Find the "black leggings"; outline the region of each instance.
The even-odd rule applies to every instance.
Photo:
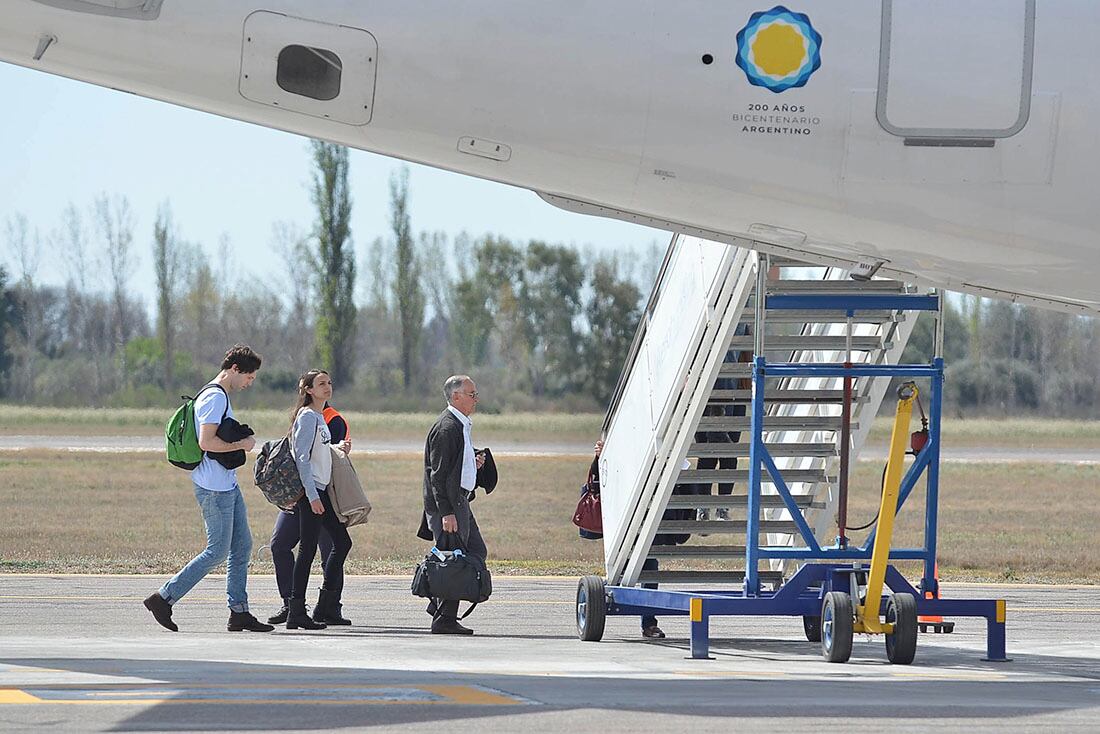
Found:
[[[338,595],[342,592],[344,577],[344,564],[352,546],[352,542],[346,527],[340,521],[334,510],[326,491],[321,490],[318,495],[324,506],[324,512],[321,516],[313,513],[308,497],[303,496],[296,505],[296,514],[298,518],[300,531],[299,550],[294,566],[291,599],[305,599],[308,585],[310,570],[316,554],[319,534],[322,526],[328,531],[333,543],[333,549],[324,564],[324,588]]]

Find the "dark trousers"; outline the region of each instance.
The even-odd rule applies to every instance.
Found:
[[[333,548],[324,565],[324,588],[338,596],[342,591],[344,580],[344,564],[352,545],[349,533],[336,514],[326,491],[321,490],[319,494],[324,507],[324,512],[321,516],[313,513],[308,498],[304,496],[296,503],[295,513],[298,517],[300,535],[298,556],[294,564],[291,599],[305,599],[311,567],[316,555],[318,538],[322,526],[328,531],[333,543]]]
[[[736,443],[740,441],[741,432],[737,431],[728,432],[722,431],[696,432],[695,437],[696,443]],[[734,457],[702,457],[697,460],[697,468],[701,470],[711,470],[715,469],[730,470],[736,469],[738,465],[738,459]],[[705,414],[715,413],[719,415],[734,416],[744,416],[746,412],[746,405],[733,405],[731,406],[708,406],[705,410]],[[723,496],[732,495],[734,486],[732,483],[718,483],[718,495]],[[711,494],[709,485],[704,494]]]
[[[463,500],[453,508],[458,524],[458,533],[444,533],[442,529],[442,516],[432,512],[425,512],[428,525],[432,533],[435,546],[441,550],[452,550],[460,548],[468,555],[478,557],[483,561],[487,558],[487,549],[476,520],[467,501]],[[433,603],[429,604],[428,611],[435,618],[457,619],[459,601],[445,601],[437,606]]]
[[[642,567],[642,571],[659,571],[659,562],[657,558],[647,558]],[[643,615],[641,618],[641,626],[643,630],[652,626],[657,626],[658,622],[657,618],[652,615]],[[643,583],[642,587],[648,589],[658,589],[658,583]]]
[[[289,599],[292,592],[294,565],[295,566],[294,548],[298,545],[300,537],[300,521],[297,513],[280,512],[277,517],[269,544],[280,598]],[[318,538],[318,546],[321,555],[322,569],[333,551],[333,542],[326,528],[322,525]]]

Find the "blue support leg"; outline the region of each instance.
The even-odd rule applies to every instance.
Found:
[[[712,659],[709,655],[709,614],[703,609],[703,598],[691,598],[690,603],[690,618],[691,622],[690,645],[692,659]]]
[[[989,662],[1010,662],[1011,658],[1006,657],[1006,605],[1005,600],[997,600],[995,614],[987,617],[987,656],[981,660]]]

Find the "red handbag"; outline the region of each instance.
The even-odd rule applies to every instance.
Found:
[[[588,489],[579,499],[573,518],[573,523],[580,528],[591,533],[602,533],[602,513],[600,495]]]

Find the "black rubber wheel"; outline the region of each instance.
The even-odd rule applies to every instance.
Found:
[[[606,594],[604,581],[600,576],[589,575],[581,578],[578,585],[576,601],[576,614],[577,630],[579,638],[584,641],[600,641],[604,632],[606,619]]]
[[[918,633],[917,607],[915,597],[908,593],[895,593],[888,599],[885,614],[885,621],[894,625],[894,631],[885,637],[887,656],[891,664],[908,665],[913,661],[916,652]]]
[[[851,597],[845,592],[833,591],[826,595],[823,603],[821,619],[821,647],[823,656],[827,661],[840,663],[849,661],[852,652],[854,617]]]
[[[821,616],[804,615],[803,618],[804,630],[806,638],[809,642],[821,642]]]

